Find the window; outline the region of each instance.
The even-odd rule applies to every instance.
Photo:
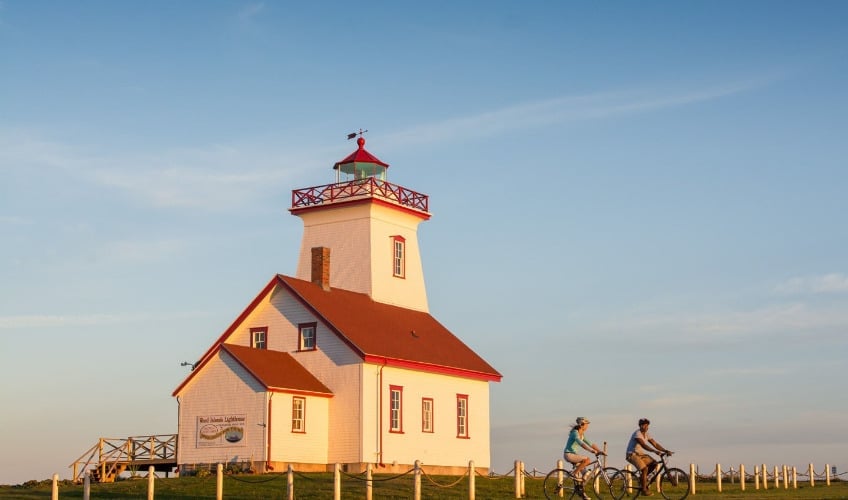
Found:
[[[403,388],[399,386],[392,386],[389,387],[390,393],[390,432],[399,433],[403,433],[402,424],[402,394]]]
[[[468,427],[468,395],[457,394],[457,438],[469,438]]]
[[[316,331],[317,323],[305,323],[298,325],[299,331],[299,344],[298,349],[302,351],[312,350],[316,350]]]
[[[267,349],[267,327],[263,327],[259,328],[250,328],[251,343],[251,347],[259,349]]]
[[[434,432],[433,427],[433,398],[422,398],[422,432],[430,433]]]
[[[393,276],[402,278],[405,277],[405,239],[400,236],[392,236],[393,244]]]
[[[305,398],[301,397],[293,397],[292,404],[292,432],[297,433],[305,433]]]

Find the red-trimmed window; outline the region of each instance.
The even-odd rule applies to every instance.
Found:
[[[402,420],[402,398],[403,386],[398,386],[390,385],[389,389],[390,397],[390,426],[389,431],[393,433],[403,433]]]
[[[401,236],[397,235],[392,237],[393,265],[393,276],[401,278],[405,278],[405,239]]]
[[[303,323],[298,325],[299,337],[298,350],[303,351],[315,350],[317,345],[317,325],[316,321],[311,323]]]
[[[292,402],[292,433],[305,433],[305,406],[306,400],[302,397],[293,397]]]
[[[259,327],[255,328],[250,328],[251,347],[259,349],[267,349],[267,327]]]
[[[461,394],[457,394],[457,438],[469,438],[468,421],[468,395]]]
[[[434,403],[432,398],[422,398],[422,432],[427,433],[434,433],[434,428],[433,424],[434,420]]]

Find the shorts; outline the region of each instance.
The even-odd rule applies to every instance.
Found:
[[[627,461],[635,466],[640,470],[644,469],[652,464],[656,463],[656,460],[652,457],[646,454],[642,454],[634,452],[626,456]]]
[[[580,455],[573,453],[566,452],[564,455],[564,459],[570,463],[574,464],[578,464],[588,459],[588,457]]]

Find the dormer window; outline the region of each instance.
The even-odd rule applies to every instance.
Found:
[[[258,328],[250,328],[251,347],[259,349],[267,349],[267,327],[262,327]]]
[[[393,266],[393,276],[401,278],[405,278],[405,239],[401,236],[392,236],[393,260],[392,264]]]
[[[316,350],[316,335],[317,323],[313,322],[314,323],[304,323],[298,325],[299,335],[299,341],[298,350],[303,351]]]

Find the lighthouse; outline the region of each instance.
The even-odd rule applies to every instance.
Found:
[[[304,227],[296,273],[296,278],[321,284],[326,289],[337,288],[368,294],[374,301],[420,311],[428,312],[427,297],[417,233],[418,224],[430,218],[428,196],[387,181],[388,164],[380,160],[365,149],[365,139],[360,133],[357,142],[358,148],[346,157],[334,164],[335,183],[293,190],[290,213],[302,219]]]

